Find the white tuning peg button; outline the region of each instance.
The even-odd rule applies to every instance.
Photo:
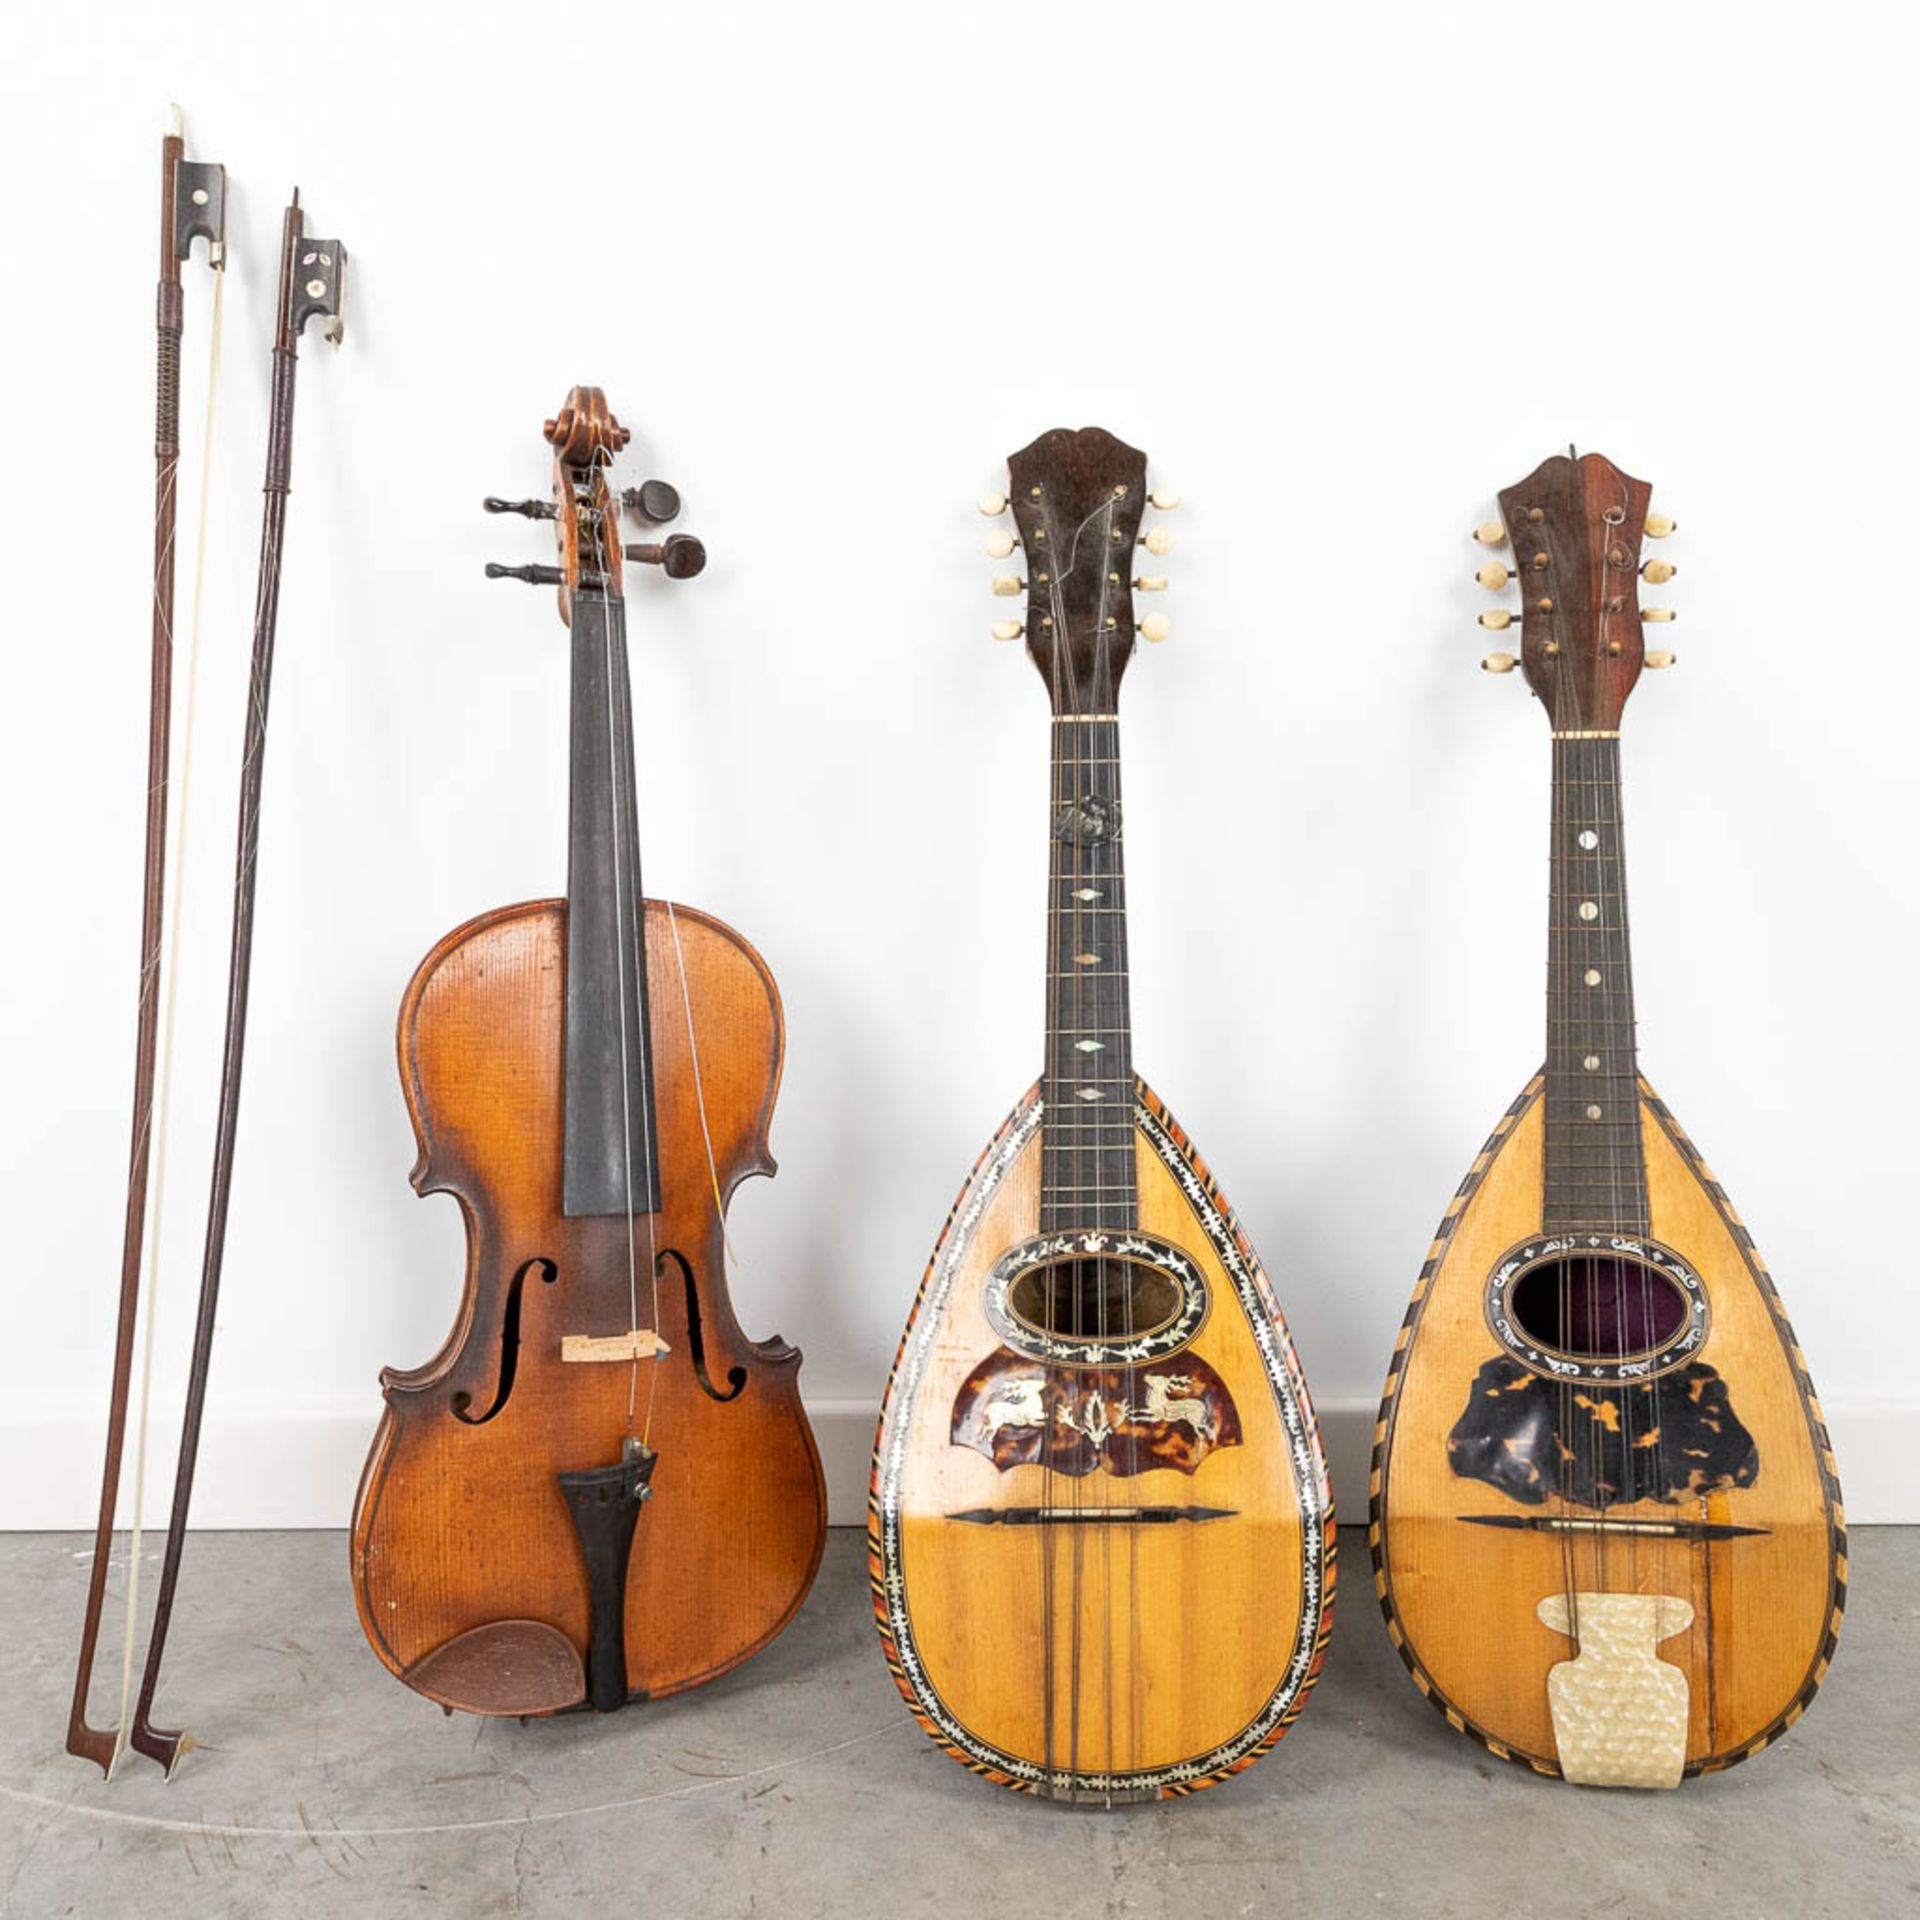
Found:
[[[992,580],[992,591],[996,596],[1007,597],[1015,596],[1025,591],[1027,584],[1022,578],[1010,575],[999,575]]]
[[[1004,529],[997,529],[989,534],[984,543],[986,553],[990,558],[1003,559],[1011,555],[1018,543],[1013,533]]]
[[[1644,533],[1648,538],[1660,539],[1668,537],[1676,530],[1677,522],[1670,516],[1660,513],[1649,513],[1644,524]]]
[[[1021,621],[1010,620],[994,623],[991,629],[992,637],[997,641],[1007,642],[1019,639],[1024,632],[1024,625]]]
[[[1008,504],[1006,496],[998,491],[989,491],[981,494],[977,502],[980,513],[987,517],[995,517],[1006,511]]]
[[[1150,490],[1148,497],[1150,505],[1159,511],[1168,512],[1178,509],[1180,503],[1180,496],[1177,491],[1163,487]]]
[[[1171,533],[1163,527],[1156,526],[1146,530],[1139,538],[1139,544],[1155,557],[1164,557],[1172,550],[1173,542]]]
[[[1676,610],[1668,608],[1648,608],[1641,611],[1642,623],[1655,624],[1669,624],[1677,618]]]
[[[1677,653],[1671,650],[1649,650],[1644,656],[1643,665],[1650,670],[1663,670],[1677,663]]]
[[[1484,671],[1503,674],[1512,671],[1517,664],[1516,657],[1510,653],[1502,651],[1486,654],[1480,664]]]
[[[1514,615],[1509,609],[1491,609],[1478,616],[1478,623],[1488,630],[1495,631],[1504,631],[1513,623]]]
[[[1663,559],[1651,559],[1644,563],[1640,570],[1642,577],[1652,584],[1663,584],[1674,578],[1678,570],[1675,564]]]
[[[1507,539],[1506,527],[1499,521],[1495,520],[1480,525],[1474,531],[1473,538],[1480,543],[1492,547],[1497,547],[1505,544]]]
[[[1167,616],[1156,612],[1146,616],[1138,623],[1138,630],[1142,637],[1153,644],[1167,640],[1171,630],[1171,623]]]
[[[1498,562],[1490,562],[1477,570],[1475,578],[1482,587],[1490,591],[1502,590],[1512,577],[1507,566]]]
[[[1165,591],[1168,586],[1167,576],[1138,576],[1131,582],[1135,589],[1142,592],[1150,592]]]

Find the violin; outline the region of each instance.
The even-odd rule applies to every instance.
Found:
[[[1639,606],[1640,581],[1662,586],[1677,570],[1641,547],[1674,531],[1646,484],[1591,454],[1554,457],[1500,496],[1501,514],[1476,535],[1511,561],[1488,559],[1477,576],[1493,592],[1517,578],[1522,604],[1480,616],[1494,632],[1520,625],[1520,651],[1488,654],[1490,672],[1521,671],[1550,721],[1553,757],[1546,1061],[1498,1123],[1448,1208],[1417,1283],[1386,1386],[1374,1459],[1371,1541],[1377,1587],[1393,1639],[1418,1685],[1453,1725],[1501,1757],[1578,1784],[1664,1788],[1754,1755],[1795,1722],[1826,1674],[1845,1601],[1845,1539],[1835,1463],[1802,1353],[1751,1233],[1637,1063],[1623,835],[1620,734],[1624,707],[1643,670],[1671,667],[1673,652],[1644,647],[1643,623],[1661,631],[1674,610]]]
[[[725,1208],[740,1180],[776,1171],[767,1143],[785,1040],[780,995],[764,960],[737,932],[700,911],[642,894],[623,571],[629,561],[684,579],[701,570],[705,550],[688,535],[622,548],[621,501],[649,523],[673,518],[678,496],[657,480],[615,498],[608,469],[629,440],[597,388],[576,387],[544,432],[553,451],[551,499],[486,504],[554,525],[559,564],[487,571],[555,587],[572,646],[568,897],[501,907],[442,938],[416,970],[399,1011],[398,1065],[419,1148],[415,1190],[455,1196],[468,1229],[465,1292],[446,1344],[421,1367],[382,1373],[385,1408],[358,1491],[350,1557],[360,1619],[374,1652],[401,1680],[449,1710],[522,1716],[617,1708],[712,1680],[763,1648],[793,1618],[818,1570],[826,1501],[819,1458],[798,1391],[799,1351],[777,1337],[751,1342],[735,1320],[726,1285]]]
[[[991,1782],[1044,1798],[1097,1806],[1183,1795],[1245,1770],[1288,1731],[1321,1669],[1330,1629],[1335,1538],[1327,1472],[1305,1383],[1266,1272],[1194,1145],[1132,1065],[1117,691],[1137,638],[1164,639],[1165,615],[1134,617],[1132,592],[1163,589],[1162,577],[1132,578],[1136,544],[1157,557],[1171,545],[1163,522],[1141,532],[1144,509],[1178,504],[1166,491],[1147,492],[1145,456],[1101,429],[1048,432],[1009,461],[1013,527],[990,532],[988,554],[1024,553],[1027,577],[1001,576],[995,592],[1025,595],[1026,618],[997,624],[996,638],[1023,639],[1052,701],[1044,1069],[977,1160],[933,1252],[888,1385],[874,1463],[870,1550],[878,1627],[895,1681],[921,1725],[945,1751]],[[980,503],[995,518],[1010,506],[997,492]]]

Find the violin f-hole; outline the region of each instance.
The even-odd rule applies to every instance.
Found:
[[[727,1389],[723,1391],[716,1387],[708,1371],[705,1354],[702,1319],[696,1283],[690,1264],[677,1249],[667,1248],[660,1251],[655,1262],[655,1276],[660,1277],[669,1261],[677,1268],[683,1280],[686,1295],[689,1349],[696,1377],[703,1390],[716,1401],[725,1402],[735,1399],[743,1390],[747,1380],[746,1369],[738,1364],[730,1368],[727,1375]]]
[[[483,1413],[471,1413],[472,1397],[464,1388],[450,1395],[449,1406],[455,1418],[470,1426],[484,1424],[501,1412],[511,1396],[517,1371],[523,1289],[529,1273],[537,1270],[541,1281],[552,1285],[558,1278],[558,1269],[554,1262],[543,1257],[535,1257],[523,1263],[510,1282],[502,1320],[500,1366],[497,1389],[493,1402]]]

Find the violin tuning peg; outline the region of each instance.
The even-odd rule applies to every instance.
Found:
[[[1670,516],[1662,513],[1649,513],[1644,524],[1644,532],[1647,538],[1662,539],[1671,535],[1677,529],[1677,521]]]
[[[980,495],[977,503],[980,513],[987,517],[995,517],[1007,511],[1008,499],[1003,493],[996,491],[987,491]]]
[[[1168,586],[1167,576],[1138,576],[1131,582],[1135,590],[1143,592],[1152,592],[1165,591]]]
[[[1510,609],[1488,609],[1478,616],[1478,624],[1491,631],[1503,631],[1510,627],[1515,616]]]
[[[1473,537],[1477,542],[1490,547],[1498,547],[1507,543],[1507,532],[1503,523],[1496,520],[1483,523],[1474,530]]]
[[[1167,512],[1177,510],[1181,503],[1180,495],[1173,489],[1161,487],[1150,490],[1148,497],[1149,504],[1158,511]]]
[[[1643,564],[1640,570],[1642,577],[1651,584],[1663,584],[1674,578],[1678,570],[1675,564],[1664,559],[1650,559]]]
[[[999,575],[994,578],[991,584],[991,590],[996,596],[1005,597],[1017,596],[1025,591],[1027,586],[1026,581],[1016,576],[1008,575]]]
[[[1478,569],[1475,575],[1476,582],[1489,591],[1499,591],[1507,585],[1512,576],[1504,563],[1490,562]]]
[[[1516,656],[1508,652],[1498,651],[1485,655],[1480,663],[1483,670],[1491,673],[1504,674],[1512,671],[1517,663]]]
[[[990,631],[994,640],[1004,642],[1017,640],[1024,634],[1024,623],[1016,620],[1010,620],[994,623]]]
[[[1676,610],[1669,608],[1646,608],[1641,611],[1641,618],[1644,624],[1669,624],[1677,618]]]
[[[1162,527],[1156,526],[1148,529],[1139,536],[1138,544],[1155,557],[1163,557],[1173,550],[1173,540],[1170,532]]]
[[[485,576],[489,579],[513,579],[536,585],[564,585],[566,580],[565,571],[560,567],[548,565],[509,566],[499,563],[485,563]]]
[[[1138,631],[1142,638],[1152,643],[1164,642],[1170,636],[1171,622],[1166,615],[1156,612],[1146,615],[1138,624]]]
[[[704,544],[692,535],[672,534],[664,542],[630,545],[623,548],[625,559],[640,564],[658,565],[667,577],[677,579],[694,577],[704,570],[707,558]]]
[[[642,526],[657,526],[669,523],[678,517],[682,509],[682,500],[676,488],[662,480],[648,479],[639,486],[624,489],[620,495],[621,503],[631,517]]]
[[[1677,663],[1677,653],[1668,649],[1649,650],[1643,657],[1643,666],[1650,670],[1663,670]]]
[[[984,544],[987,555],[995,559],[1004,559],[1010,556],[1018,544],[1015,534],[1005,529],[996,529],[987,536]]]
[[[553,520],[556,516],[556,509],[550,501],[534,499],[514,501],[489,495],[482,502],[484,512],[495,515],[513,514],[537,520]]]

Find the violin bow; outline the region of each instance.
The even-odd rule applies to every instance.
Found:
[[[221,1277],[231,1188],[249,993],[262,784],[291,462],[298,343],[307,321],[319,316],[334,347],[341,343],[348,258],[338,242],[307,237],[297,189],[284,217],[255,621],[243,754],[224,1049],[200,1290],[171,1509],[155,1611],[129,1743],[162,1765],[168,1776],[193,1743],[190,1734],[154,1727],[151,1712],[170,1628],[197,1460]]]
[[[202,449],[201,540],[205,524],[204,472],[211,452],[212,406],[218,366],[220,295],[225,258],[225,169],[216,163],[187,160],[179,110],[163,140],[157,326],[154,547],[152,570],[150,700],[144,871],[131,1147],[123,1232],[123,1254],[100,1503],[66,1741],[68,1752],[95,1762],[110,1776],[121,1745],[120,1729],[95,1728],[86,1718],[116,1520],[144,1259],[153,1142],[166,874],[172,693],[181,348],[185,305],[181,271],[196,238],[204,238],[214,279],[206,442]],[[197,640],[199,591],[196,579],[195,635]],[[125,1721],[126,1690],[123,1685],[120,1721]]]

